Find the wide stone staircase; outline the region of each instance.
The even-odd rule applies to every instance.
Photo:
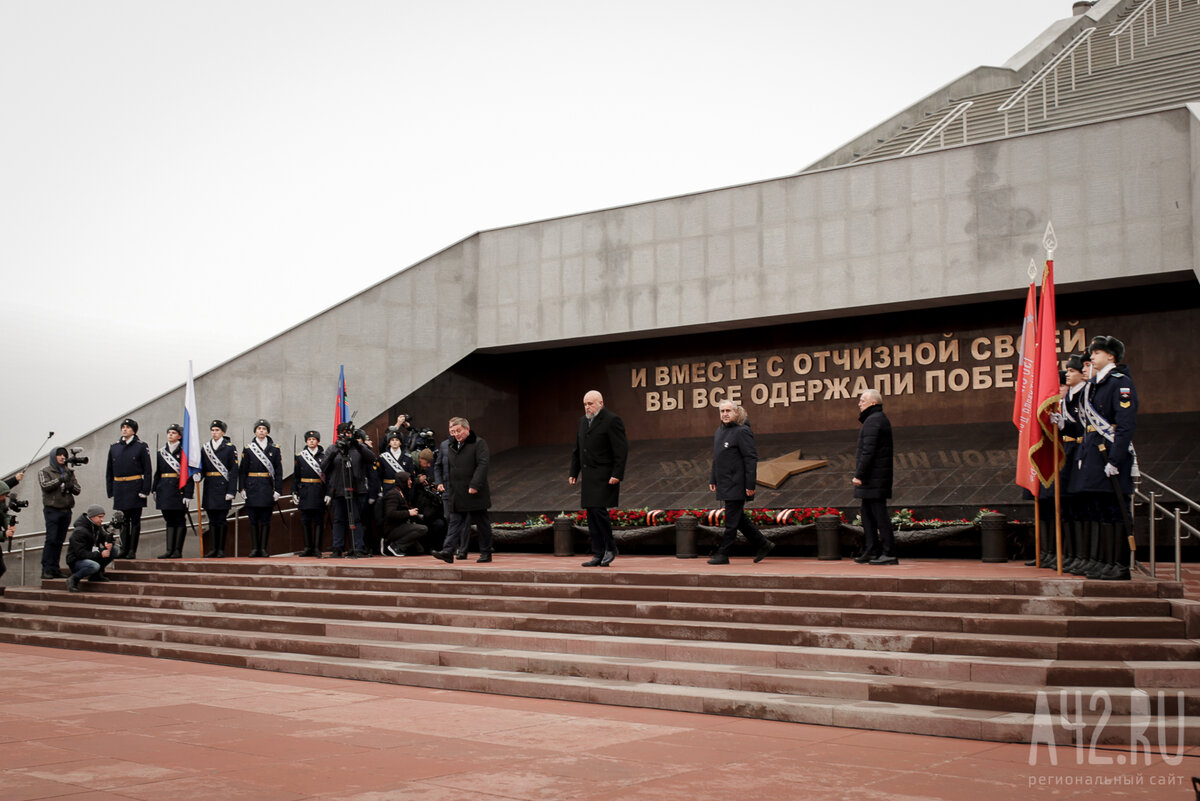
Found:
[[[1134,23],[1134,57],[1130,56],[1129,31],[1112,38],[1109,34],[1139,7],[1134,2],[1097,26],[1091,37],[1091,74],[1087,73],[1088,53],[1086,45],[1077,51],[1074,84],[1069,63],[1061,66],[1057,75],[1045,79],[1046,108],[1043,115],[1043,88],[1034,88],[1029,96],[1027,119],[1023,102],[1009,112],[1006,129],[1005,115],[997,109],[1016,91],[1016,87],[955,99],[944,107],[927,115],[920,123],[905,127],[854,159],[859,162],[900,155],[960,103],[969,100],[973,104],[966,112],[966,143],[976,143],[1033,131],[1083,123],[1200,100],[1200,3],[1170,0],[1171,12],[1169,24],[1160,0],[1158,32],[1145,37],[1142,20]],[[962,119],[950,123],[944,133],[925,145],[919,152],[964,144]]]
[[[1061,579],[948,579],[878,575],[805,575],[419,566],[321,561],[196,561],[125,561],[110,569],[112,583],[82,583],[83,593],[67,593],[62,581],[44,581],[40,587],[10,588],[0,599],[0,642],[188,660],[249,668],[439,688],[1002,741],[1121,743],[1142,737],[1154,744],[1200,743],[1200,642],[1188,638],[1181,584],[1143,580],[1116,583]]]

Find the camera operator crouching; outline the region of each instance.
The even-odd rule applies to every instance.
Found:
[[[62,551],[71,522],[71,511],[81,488],[74,474],[73,466],[87,463],[87,458],[78,456],[79,448],[74,455],[64,447],[59,447],[49,457],[47,466],[41,469],[38,478],[42,494],[43,513],[46,530],[42,556],[42,567],[41,578],[46,579],[66,578],[67,574],[60,569]]]
[[[66,561],[72,572],[67,581],[67,589],[71,592],[79,592],[79,580],[86,578],[93,582],[106,582],[111,580],[105,573],[105,568],[116,557],[115,530],[124,522],[122,512],[115,512],[111,526],[103,526],[105,514],[103,507],[94,504],[76,519],[68,545]]]

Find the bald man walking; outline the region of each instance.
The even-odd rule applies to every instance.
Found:
[[[586,511],[593,558],[583,563],[583,567],[609,566],[616,557],[616,548],[609,509],[618,506],[620,483],[624,477],[628,448],[625,429],[622,419],[605,408],[601,392],[593,390],[584,395],[584,415],[579,421],[576,445],[572,455],[569,479],[570,485],[581,484],[581,505]]]

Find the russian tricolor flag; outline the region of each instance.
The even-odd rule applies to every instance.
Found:
[[[181,458],[180,463],[182,469],[179,474],[179,485],[182,490],[191,478],[201,470],[201,448],[198,430],[198,422],[193,377],[192,361],[189,360],[188,377],[186,387]]]

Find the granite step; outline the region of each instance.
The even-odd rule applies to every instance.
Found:
[[[109,575],[119,581],[153,582],[163,584],[195,584],[201,579],[206,586],[291,589],[301,586],[313,590],[385,592],[427,595],[448,595],[582,599],[612,601],[762,605],[796,607],[953,612],[974,614],[1140,616],[1170,616],[1170,599],[1045,597],[1022,595],[940,594],[851,590],[660,587],[646,585],[622,586],[561,583],[549,584],[466,581],[447,582],[428,579],[335,576],[313,577],[284,574],[262,575],[232,573],[212,575],[181,571],[158,572],[115,571]]]
[[[887,628],[786,625],[766,623],[745,624],[734,622],[644,620],[602,616],[576,617],[548,614],[494,612],[487,610],[453,610],[357,605],[281,604],[277,598],[253,600],[122,594],[116,582],[88,588],[88,603],[78,609],[80,614],[96,614],[99,607],[125,607],[144,617],[149,609],[179,610],[181,618],[196,612],[250,615],[262,624],[284,632],[294,617],[312,617],[333,620],[373,621],[398,625],[438,625],[560,633],[586,637],[605,635],[721,642],[921,653],[1079,660],[1140,658],[1166,661],[1200,658],[1200,643],[1175,637],[1146,642],[1124,637],[1111,638],[1093,634],[1064,638],[1057,635],[997,634],[988,632],[902,631]],[[79,603],[80,596],[59,591],[14,589],[0,606],[13,612],[17,601],[40,601],[52,604]]]
[[[615,679],[539,674],[473,667],[417,665],[383,660],[251,650],[209,645],[168,643],[98,635],[32,631],[0,626],[0,639],[32,645],[102,651],[159,658],[179,659],[259,669],[446,689],[663,709],[997,741],[1029,742],[1040,724],[1043,739],[1050,731],[1059,743],[1071,742],[1081,724],[1086,741],[1101,744],[1125,743],[1139,723],[1153,746],[1161,736],[1166,747],[1181,740],[1186,745],[1200,744],[1200,720],[1191,714],[1171,720],[1178,728],[1160,727],[1106,710],[1099,714],[1086,714],[1066,720],[1048,710],[1043,714],[980,709],[965,709],[865,699],[847,699],[741,689],[699,687]]]
[[[480,669],[770,693],[1033,713],[1039,693],[1046,695],[1050,711],[1057,713],[1081,693],[1090,697],[1104,692],[1112,714],[1130,714],[1132,697],[1140,694],[1149,713],[1160,714],[1160,702],[1173,714],[1182,706],[1188,716],[1200,713],[1200,689],[1176,690],[1152,685],[1120,687],[1080,684],[1048,685],[1043,683],[1024,685],[1008,683],[848,672],[797,667],[791,668],[680,661],[642,657],[555,653],[514,648],[420,643],[382,643],[376,640],[331,636],[300,638],[267,633],[216,630],[193,626],[164,627],[153,624],[47,618],[28,627],[29,631],[212,647],[388,661],[407,664]],[[1132,681],[1133,669],[1089,664],[1076,670],[1058,665],[1053,670],[1057,679],[1095,678],[1124,673]]]
[[[207,584],[172,584],[113,582],[96,586],[96,593],[119,594],[135,591],[143,595],[240,600],[270,600],[278,603],[362,607],[397,607],[445,612],[463,611],[569,617],[585,616],[669,623],[706,622],[784,627],[813,626],[998,634],[1024,634],[1061,637],[1090,636],[1141,638],[1176,638],[1185,635],[1184,621],[1168,616],[1088,616],[979,613],[968,615],[953,612],[876,609],[843,609],[736,604],[725,602],[707,603],[611,601],[484,595],[459,595],[268,587],[242,585],[214,587]]]

